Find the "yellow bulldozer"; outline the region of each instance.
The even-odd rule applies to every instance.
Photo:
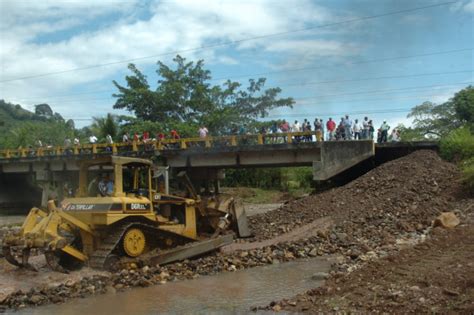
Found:
[[[176,195],[167,194],[163,189],[164,185],[154,174],[154,166],[152,161],[138,158],[113,156],[98,158],[80,163],[79,178],[79,185],[74,197],[66,198],[57,206],[55,200],[50,200],[46,209],[32,208],[18,233],[5,236],[3,243],[3,254],[7,261],[16,266],[35,269],[28,261],[32,248],[44,253],[48,264],[53,270],[64,272],[81,265],[88,265],[93,268],[106,269],[113,269],[122,258],[130,260],[146,258],[153,263],[164,263],[187,258],[212,250],[233,239],[229,234],[245,237],[250,236],[244,209],[240,203],[230,196],[216,195],[201,198],[196,192],[186,175],[181,174],[187,189],[186,194]]]

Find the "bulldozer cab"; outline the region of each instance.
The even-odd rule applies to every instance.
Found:
[[[151,170],[152,162],[147,160],[136,158],[112,156],[90,161],[86,161],[80,164],[79,181],[79,190],[76,197],[131,197],[138,196],[145,197],[151,200],[153,192],[151,188],[152,186]]]

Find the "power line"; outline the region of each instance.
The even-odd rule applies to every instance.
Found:
[[[385,76],[377,77],[364,78],[352,79],[337,80],[329,81],[325,81],[311,82],[303,83],[287,84],[285,85],[275,84],[281,87],[282,86],[286,87],[291,86],[304,86],[308,85],[327,84],[337,83],[350,82],[368,81],[375,80],[388,79],[401,78],[418,77],[429,76],[433,76],[449,74],[471,73],[474,71],[473,70],[457,71],[446,72],[430,73],[426,73],[406,75]]]
[[[399,91],[409,90],[430,89],[436,87],[445,87],[452,86],[465,85],[473,82],[461,82],[457,83],[434,85],[420,86],[408,87],[393,89],[374,90],[366,91],[353,92],[349,93],[327,94],[316,96],[303,97],[299,98],[294,98],[295,101],[301,100],[322,98],[327,97],[332,97],[352,95],[369,94],[376,94],[380,93],[387,94],[397,93]],[[106,100],[112,100],[108,97],[106,98],[94,98],[74,100],[62,100],[60,104],[79,104],[87,102],[94,102]]]
[[[64,70],[40,74],[27,76],[5,80],[1,80],[0,83],[3,83],[42,77],[72,72],[76,71],[85,70],[124,63],[126,63],[175,54],[191,52],[232,45],[244,42],[274,37],[322,28],[346,24],[356,22],[363,21],[394,15],[413,12],[426,9],[443,6],[450,5],[460,1],[460,0],[440,3],[407,9],[395,11],[374,15],[350,19],[342,21],[318,25],[310,27],[286,31],[245,38],[238,40],[221,43],[206,45],[198,47],[180,50],[172,51],[164,53],[116,61],[111,62],[80,67]]]
[[[366,103],[371,102],[388,101],[405,100],[425,98],[431,98],[435,96],[434,94],[429,94],[431,95],[427,95],[405,96],[400,97],[380,98],[361,99],[339,100],[333,100],[332,103],[325,102],[323,103],[318,103],[314,105],[330,105],[335,102],[346,103],[362,102]],[[75,118],[73,117],[65,117],[65,119],[71,119],[81,121],[90,121],[94,119],[91,116],[90,118],[80,117]],[[290,113],[289,115],[295,115],[293,114],[302,115],[301,113],[293,113],[295,114]],[[270,115],[270,116],[274,116],[275,115]]]
[[[371,114],[396,113],[403,112],[409,112],[413,108],[393,108],[391,109],[369,110],[363,110],[348,112],[337,112],[317,113],[317,117],[326,116],[350,115]],[[314,112],[310,113],[297,113],[281,114],[277,114],[269,115],[263,118],[270,118],[291,117],[301,117],[308,116],[312,117],[316,114]],[[70,118],[76,121],[88,121],[92,120],[92,118]]]
[[[330,94],[315,96],[296,98],[293,100],[297,100],[314,99],[324,97],[342,96],[349,95],[367,94],[380,93],[385,93],[385,92],[389,93],[397,91],[400,91],[413,89],[413,90],[430,88],[437,87],[453,86],[469,84],[473,82],[463,82],[461,83],[457,83],[441,85],[431,85],[425,86],[411,87],[399,88],[395,89],[377,90],[367,91],[357,92],[338,94]]]
[[[355,65],[382,62],[421,57],[431,56],[445,54],[455,53],[460,52],[471,51],[474,49],[473,48],[466,48],[453,50],[443,51],[428,53],[414,55],[410,55],[395,57],[377,59],[373,59],[365,61],[349,62],[349,63],[330,65],[310,67],[295,68],[291,69],[277,71],[265,72],[250,74],[246,74],[237,76],[233,76],[233,78],[240,78],[258,76],[271,74],[275,74],[291,72],[303,71],[321,69],[327,68],[331,68],[343,65]],[[210,81],[224,80],[228,78],[225,77],[210,79]]]
[[[304,86],[308,85],[327,84],[335,83],[352,82],[366,81],[387,79],[402,78],[414,77],[431,76],[446,75],[453,74],[470,73],[474,71],[474,70],[470,70],[454,71],[431,73],[411,74],[404,75],[400,75],[386,76],[366,78],[350,79],[339,80],[323,81],[316,82],[298,83],[282,85],[277,83],[273,84],[279,87]],[[115,93],[118,91],[102,90],[93,91],[80,93],[67,94],[54,96],[55,95],[50,96],[38,97],[21,98],[18,100],[29,100],[43,98],[41,99],[59,98],[73,96],[94,94],[111,93]],[[101,98],[98,100],[103,100],[110,99],[110,97],[106,98]],[[81,101],[79,100],[73,99],[72,101]],[[60,101],[69,101],[67,100],[57,100]]]
[[[407,112],[411,111],[411,108],[394,108],[392,109],[369,110],[363,110],[348,112],[332,112],[328,113],[328,112],[324,113],[300,113],[282,114],[278,114],[266,116],[265,118],[270,118],[291,117],[311,117],[315,116],[315,114],[319,117],[324,116],[329,116],[350,115],[373,114],[396,113]]]

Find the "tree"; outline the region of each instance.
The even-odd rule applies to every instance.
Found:
[[[423,136],[434,136],[439,137],[447,134],[451,129],[460,127],[462,124],[456,113],[453,103],[449,101],[439,105],[427,101],[414,107],[408,115],[407,118],[414,118],[413,123],[413,130],[420,133]]]
[[[105,139],[106,135],[111,135],[113,139],[114,138],[118,135],[119,127],[117,116],[108,113],[106,117],[93,117],[93,122],[91,126],[91,131],[97,135],[101,138]]]
[[[53,115],[53,111],[49,105],[47,104],[37,104],[39,105],[35,105],[35,114],[41,116],[48,118],[52,117]]]
[[[159,77],[157,88],[152,90],[145,75],[138,70],[132,63],[128,67],[132,74],[126,77],[127,87],[113,81],[119,92],[112,95],[117,98],[114,108],[127,110],[134,113],[139,120],[158,122],[164,131],[173,128],[181,130],[196,130],[199,125],[205,125],[214,134],[227,134],[231,129],[240,125],[253,122],[258,118],[266,117],[271,109],[286,106],[291,107],[294,103],[293,98],[277,98],[281,92],[280,88],[264,89],[265,79],[249,80],[249,86],[243,90],[241,83],[228,81],[221,86],[210,84],[211,74],[209,70],[204,69],[204,63],[201,59],[196,63],[190,62],[178,55],[173,59],[177,67],[173,69],[159,61],[157,73]]]
[[[70,119],[66,121],[66,126],[71,129],[74,130],[75,128],[75,124],[73,119]]]
[[[450,101],[454,106],[456,112],[458,116],[461,121],[470,124],[474,124],[474,87],[468,85],[468,87],[456,93]]]

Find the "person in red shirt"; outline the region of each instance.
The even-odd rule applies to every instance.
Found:
[[[142,139],[144,143],[147,143],[149,140],[149,133],[148,131],[144,131],[143,134],[143,135]]]
[[[328,132],[329,140],[334,140],[335,138],[336,123],[331,119],[333,118],[329,118],[329,119],[326,124],[326,127]]]
[[[134,134],[133,141],[137,143],[139,142],[139,137],[137,133],[135,132]]]
[[[177,131],[175,130],[171,130],[170,134],[172,139],[178,140],[179,138],[180,140],[180,137]]]

